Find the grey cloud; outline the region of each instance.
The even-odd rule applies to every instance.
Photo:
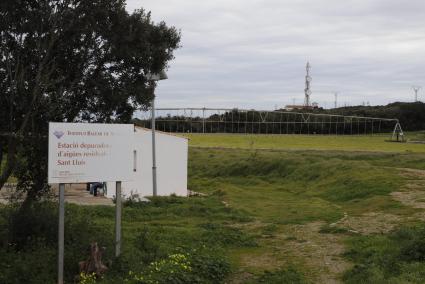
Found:
[[[340,102],[354,105],[367,101],[373,104],[383,104],[394,101],[412,101],[413,94],[409,87],[413,84],[425,85],[423,50],[425,46],[425,21],[423,15],[425,4],[423,0],[396,1],[392,0],[299,0],[295,1],[269,0],[147,0],[143,1],[127,0],[129,11],[142,7],[151,11],[155,21],[164,21],[182,30],[182,48],[176,52],[176,58],[170,65],[169,80],[161,82],[157,90],[158,106],[175,106],[243,107],[263,109],[271,109],[276,105],[282,106],[291,103],[294,97],[299,104],[303,101],[305,66],[307,60],[311,60],[313,81],[313,99],[323,105],[332,106],[334,90],[340,91]]]

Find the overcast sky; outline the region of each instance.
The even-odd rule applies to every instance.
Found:
[[[295,102],[300,105],[303,101],[305,66],[308,60],[312,66],[312,100],[325,107],[333,107],[334,99],[333,91],[339,91],[338,104],[357,105],[367,101],[372,105],[400,101],[414,101],[412,85],[425,85],[425,0],[420,0],[257,0],[127,0],[127,8],[129,12],[141,7],[151,12],[154,22],[164,21],[182,31],[181,48],[175,53],[176,59],[170,63],[169,79],[160,83],[157,89],[157,107],[210,107],[271,109]],[[420,99],[425,102],[425,92],[421,91]]]

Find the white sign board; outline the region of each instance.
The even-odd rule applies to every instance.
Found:
[[[94,182],[117,181],[128,181],[132,179],[133,169],[133,148],[134,126],[131,124],[103,124],[81,123],[49,123],[49,143],[48,166],[48,183],[75,183]]]

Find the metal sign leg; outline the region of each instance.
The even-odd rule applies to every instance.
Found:
[[[59,184],[59,212],[58,245],[58,284],[63,284],[63,279],[64,259],[64,209],[65,205],[64,202],[64,198],[65,184]]]
[[[121,182],[117,180],[116,185],[116,205],[115,226],[115,257],[119,257],[121,253],[121,216],[122,210],[121,189]]]

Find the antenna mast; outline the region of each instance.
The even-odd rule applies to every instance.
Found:
[[[334,92],[335,99],[334,103],[334,107],[336,110],[337,106],[338,95],[339,93],[338,92]]]
[[[305,86],[306,84],[305,91],[305,96],[304,107],[306,108],[310,108],[311,106],[310,99],[311,93],[310,84],[312,80],[310,73],[311,66],[309,62],[307,62],[306,69]]]
[[[412,86],[413,91],[414,89],[415,95],[415,102],[418,102],[418,92],[423,88],[420,86]]]

